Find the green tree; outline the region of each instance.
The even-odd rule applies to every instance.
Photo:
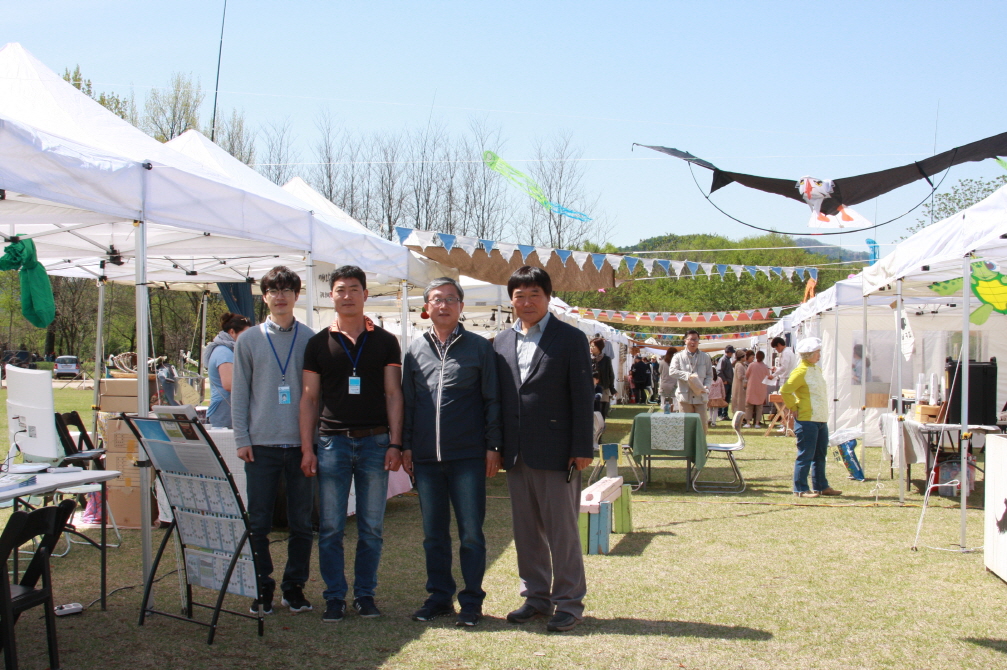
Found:
[[[134,125],[138,125],[138,115],[134,97],[132,93],[128,96],[119,96],[113,93],[101,92],[95,95],[91,80],[84,78],[78,64],[72,72],[66,67],[63,75],[63,79],[91,98],[123,119]]]

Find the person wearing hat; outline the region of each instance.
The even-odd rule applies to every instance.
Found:
[[[729,400],[732,398],[732,385],[734,377],[733,366],[733,356],[735,352],[735,348],[731,345],[727,345],[724,350],[724,354],[718,363],[718,375],[723,382],[724,390],[724,397]],[[721,411],[721,416],[727,418],[730,410],[729,405],[726,405]]]
[[[809,337],[798,342],[797,351],[801,360],[781,389],[785,404],[795,417],[794,429],[797,439],[797,455],[795,464],[793,485],[795,495],[799,497],[837,496],[843,493],[830,487],[825,473],[828,444],[828,393],[825,378],[817,364],[820,358],[822,343],[819,338]],[[813,488],[809,489],[807,479],[810,470]]]

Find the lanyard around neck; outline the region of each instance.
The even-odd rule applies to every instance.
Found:
[[[369,331],[365,331],[355,355],[353,355],[350,347],[348,347],[342,333],[337,330],[336,334],[347,356],[351,362],[353,371],[352,376],[356,377],[358,365]]]
[[[285,375],[289,365],[296,341],[298,333],[298,322],[295,321],[293,338],[286,358],[286,362],[281,364],[280,359],[270,337],[269,332],[268,324],[263,323],[262,327],[270,346],[281,372],[281,383],[285,383]]]

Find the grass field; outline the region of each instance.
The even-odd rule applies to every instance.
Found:
[[[909,551],[922,500],[915,486],[903,508],[897,504],[897,489],[885,466],[880,481],[849,482],[841,465],[829,459],[830,484],[847,492],[840,500],[797,502],[790,494],[794,441],[751,431],[739,460],[750,487],[743,495],[702,495],[684,492],[684,463],[656,465],[654,485],[634,496],[634,533],[614,537],[611,556],[585,556],[589,590],[585,622],[569,634],[547,634],[543,619],[519,627],[504,622],[506,613],[520,604],[505,477],[491,479],[486,528],[489,550],[484,623],[472,630],[457,629],[449,620],[423,625],[407,618],[426,596],[418,500],[410,494],[388,501],[378,601],[386,616],[370,621],[351,614],[340,624],[321,624],[321,583],[316,566],[306,592],[317,611],[297,616],[279,612],[268,619],[264,638],[256,638],[252,621],[224,617],[214,646],[205,645],[205,628],[157,617],[138,628],[139,588],[113,593],[105,613],[96,604],[81,615],[59,620],[61,654],[67,668],[630,668],[1001,668],[1007,666],[1007,636],[1002,623],[1007,587],[983,567],[982,552],[965,554],[928,549]],[[98,595],[97,556],[93,549],[75,547],[68,557],[53,561],[58,602],[91,602]],[[140,532],[127,530],[122,548],[109,550],[109,588],[139,584],[140,578]],[[938,498],[927,518],[923,543],[946,547],[958,541],[958,501]],[[46,668],[43,622],[32,614],[17,625],[23,668]],[[180,605],[177,576],[168,574],[156,588],[158,606],[173,612]],[[982,484],[980,480],[969,513],[969,544],[982,545]],[[607,439],[626,435],[634,408],[617,409]],[[90,407],[88,392],[57,391],[60,407]],[[880,449],[870,449],[865,469],[873,479],[881,469]],[[348,562],[356,538],[352,520],[347,529]],[[273,544],[274,562],[283,565],[284,543]],[[160,573],[167,574],[176,567],[169,549]],[[711,439],[729,440],[728,430],[716,428]],[[233,608],[246,606],[247,601],[231,598]]]

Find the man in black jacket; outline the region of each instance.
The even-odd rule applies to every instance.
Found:
[[[412,618],[421,622],[454,614],[455,581],[451,573],[452,553],[449,511],[454,508],[460,544],[460,565],[465,587],[457,594],[461,610],[455,623],[461,626],[475,626],[480,621],[485,593],[481,587],[486,565],[486,546],[482,528],[486,509],[486,479],[499,471],[502,440],[496,359],[490,341],[466,331],[459,322],[465,292],[455,280],[444,277],[432,281],[424,291],[425,310],[434,324],[428,332],[412,341],[403,362],[403,390],[405,405],[403,466],[415,479],[421,506],[429,597]]]
[[[516,271],[507,282],[516,324],[500,333],[494,340],[500,382],[503,431],[503,466],[507,471],[519,572],[525,604],[506,617],[511,623],[524,623],[540,615],[552,615],[547,626],[550,631],[571,631],[583,617],[586,584],[578,528],[579,499],[581,479],[578,471],[590,464],[593,456],[593,388],[590,359],[585,334],[548,314],[552,287],[548,274],[540,268],[525,266]]]

